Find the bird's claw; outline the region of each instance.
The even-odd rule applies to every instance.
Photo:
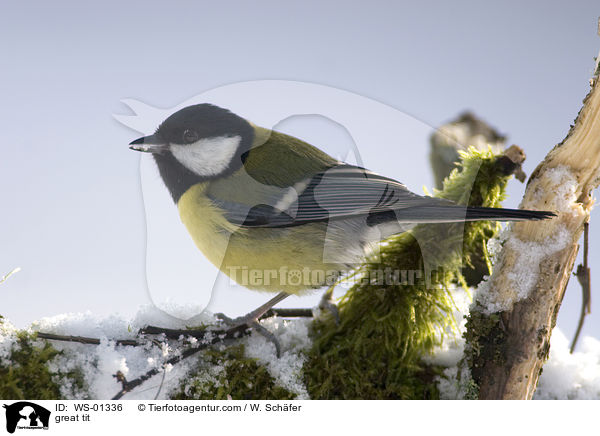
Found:
[[[254,321],[250,324],[254,330],[261,335],[275,346],[277,359],[281,357],[281,346],[279,341],[275,335],[267,329],[261,325],[258,321]]]
[[[276,356],[279,358],[281,355],[281,346],[276,336],[271,332],[260,324],[257,319],[251,317],[245,316],[240,317],[236,318],[231,318],[222,313],[218,313],[214,315],[226,324],[232,328],[238,327],[244,325],[250,327],[274,345],[276,350]]]

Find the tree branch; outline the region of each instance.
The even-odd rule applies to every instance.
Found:
[[[242,325],[230,329],[215,336],[209,341],[203,342],[196,346],[187,348],[178,355],[164,362],[161,368],[155,368],[147,372],[134,380],[128,381],[122,373],[119,371],[113,376],[121,383],[122,387],[120,391],[111,400],[117,400],[161,371],[167,365],[174,365],[179,362],[214,344],[237,338],[249,332],[250,326]],[[218,333],[214,331],[211,333]]]
[[[96,345],[100,345],[100,339],[80,336],[60,335],[50,333],[38,332],[36,334],[37,338],[42,339],[54,340],[66,342],[76,342],[85,344]],[[128,340],[125,339],[121,340],[115,340],[116,345],[131,346],[140,346],[144,344],[140,342],[135,340]]]
[[[481,361],[478,369],[479,399],[531,399],[535,390],[542,365],[548,354],[550,337],[577,254],[579,240],[592,205],[591,192],[600,182],[600,88],[597,68],[591,81],[592,89],[584,100],[584,104],[566,138],[551,151],[531,176],[521,205],[525,209],[558,211],[558,217],[544,222],[531,222],[515,223],[510,231],[499,257],[487,291],[476,296],[477,310],[487,317],[500,316],[498,325],[502,325],[501,340],[490,345],[492,354],[500,358]],[[528,277],[522,267],[527,261],[534,263]],[[536,254],[540,257],[532,261]]]
[[[140,330],[139,334],[164,334],[167,339],[178,339],[182,336],[191,336],[204,341],[194,346],[188,347],[179,354],[166,361],[162,366],[163,376],[161,388],[164,381],[165,365],[173,365],[214,344],[237,338],[250,333],[251,327],[247,325],[241,325],[225,330],[189,329],[169,329],[152,326],[148,326]],[[112,399],[116,401],[132,390],[160,372],[161,368],[155,368],[148,371],[137,378],[129,381],[125,377],[119,370],[114,376],[121,384],[121,389]],[[272,308],[260,317],[260,320],[275,316],[286,317],[313,317],[312,309],[296,308]],[[69,342],[75,342],[93,345],[100,345],[100,339],[80,336],[60,335],[49,333],[37,332],[37,337],[41,339],[55,340]],[[141,346],[145,344],[136,340],[123,339],[114,341],[117,345],[130,346]],[[209,334],[211,339],[206,339]]]

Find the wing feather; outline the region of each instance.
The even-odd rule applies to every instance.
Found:
[[[287,227],[322,221],[359,216],[364,216],[422,206],[446,206],[454,204],[444,200],[416,195],[411,192],[401,183],[356,166],[339,164],[285,190],[266,190],[259,204],[252,205],[213,199],[216,204],[224,210],[229,221],[244,227]],[[294,200],[287,203],[283,210],[275,206],[281,204],[282,195],[289,195],[289,189],[301,188]]]

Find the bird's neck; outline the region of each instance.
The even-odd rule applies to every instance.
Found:
[[[174,202],[177,204],[182,195],[192,186],[208,180],[208,177],[203,177],[186,168],[172,154],[169,153],[165,154],[154,154],[153,156],[157,165],[160,175]]]

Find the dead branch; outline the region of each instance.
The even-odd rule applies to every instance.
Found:
[[[533,173],[520,206],[525,209],[557,211],[559,217],[543,222],[526,222],[513,224],[507,240],[501,253],[491,280],[489,294],[494,296],[494,307],[500,307],[499,315],[504,328],[502,343],[494,345],[501,359],[488,359],[479,369],[480,399],[531,399],[535,390],[542,365],[548,354],[550,337],[577,254],[579,240],[592,205],[591,192],[600,182],[600,88],[597,68],[591,83],[592,89],[584,100],[584,105],[566,138],[551,151]],[[528,253],[522,247],[540,247],[544,255],[530,273],[535,279],[527,295],[523,296],[516,289],[523,284],[515,282],[515,271],[519,269]],[[480,302],[479,310],[486,316],[490,316],[489,305]]]
[[[54,340],[68,342],[76,342],[84,344],[96,345],[100,345],[100,339],[80,336],[60,335],[50,333],[38,332],[36,337],[40,339]],[[124,340],[117,340],[113,341],[118,345],[129,346],[140,346],[144,344],[135,340]]]

